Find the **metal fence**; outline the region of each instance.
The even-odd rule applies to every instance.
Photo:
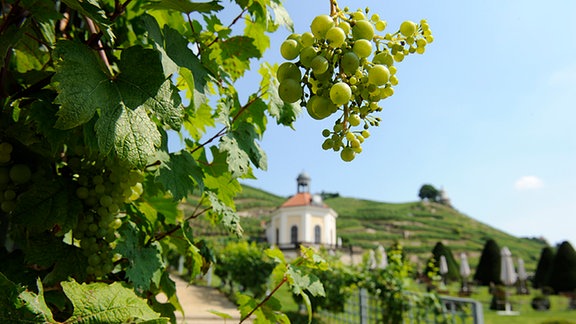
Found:
[[[483,311],[482,304],[478,301],[472,299],[446,296],[439,296],[440,310],[436,311],[431,308],[423,308],[414,301],[425,298],[436,298],[433,294],[408,292],[403,295],[407,302],[408,307],[403,317],[403,323],[429,323],[466,324],[470,323],[477,324],[483,324]],[[371,295],[364,289],[360,289],[347,301],[344,311],[340,313],[333,313],[325,311],[320,311],[320,318],[324,323],[345,324],[375,324],[385,322],[385,315],[383,312],[378,299]]]

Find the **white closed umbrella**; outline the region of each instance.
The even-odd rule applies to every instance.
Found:
[[[465,253],[461,253],[460,256],[460,274],[464,280],[465,279],[471,274],[471,272],[470,267],[467,259],[467,255]]]
[[[525,268],[524,262],[522,258],[518,258],[518,262],[517,260],[518,266],[518,272],[517,277],[518,275],[518,280],[525,281],[523,280],[527,280],[528,276],[526,271]]]
[[[517,312],[512,312],[510,303],[509,298],[509,294],[507,288],[508,286],[512,286],[517,280],[517,274],[515,271],[514,265],[511,252],[507,247],[503,247],[501,251],[501,269],[500,278],[502,282],[505,286],[505,310],[502,312],[498,312],[501,314],[509,314],[507,315],[517,314]]]
[[[514,265],[511,252],[507,247],[503,247],[501,251],[501,269],[500,278],[503,284],[507,286],[511,286],[516,282],[517,278],[517,274],[515,271]]]
[[[388,266],[388,261],[387,254],[384,247],[381,245],[379,245],[377,249],[378,253],[380,257],[380,260],[377,268],[384,269]]]
[[[439,265],[439,271],[441,275],[444,275],[448,273],[448,268],[446,259],[444,255],[442,255],[440,256]]]
[[[377,266],[377,264],[374,250],[370,250],[369,253],[369,259],[368,261],[369,265],[368,265],[371,270],[376,268]]]
[[[470,293],[467,280],[471,273],[470,267],[467,259],[467,255],[466,254],[462,252],[460,255],[460,273],[462,280],[462,282],[461,293],[466,294]]]

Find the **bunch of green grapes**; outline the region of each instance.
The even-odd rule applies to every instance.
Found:
[[[88,261],[87,274],[99,278],[114,271],[114,262],[120,258],[112,253],[117,236],[117,231],[122,224],[123,214],[123,206],[139,198],[143,191],[142,183],[144,176],[142,171],[127,168],[113,162],[102,162],[79,155],[68,159],[67,166],[72,172],[72,178],[77,183],[76,194],[84,206],[82,214],[76,226],[73,230],[73,237],[82,249]]]
[[[18,196],[28,185],[32,177],[32,170],[28,165],[17,162],[13,159],[13,145],[7,141],[2,141],[0,144],[0,210],[5,213],[10,213],[15,210]]]
[[[320,120],[336,114],[337,118],[332,129],[324,129],[322,134],[326,138],[322,145],[323,149],[339,152],[342,160],[350,162],[362,151],[361,143],[370,135],[368,130],[370,126],[377,126],[381,120],[373,114],[382,110],[378,102],[393,95],[395,87],[398,83],[396,63],[403,61],[404,57],[413,53],[423,54],[427,44],[434,40],[428,23],[423,19],[419,24],[411,21],[404,21],[397,32],[380,35],[386,28],[387,23],[376,14],[367,17],[369,10],[351,12],[346,8],[341,11],[335,2],[334,15],[320,15],[314,18],[310,26],[310,31],[299,34],[292,34],[281,44],[280,53],[287,62],[282,63],[277,70],[278,93],[283,102],[294,103],[300,101],[312,118]]]

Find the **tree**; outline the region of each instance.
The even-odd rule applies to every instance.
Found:
[[[445,256],[448,269],[448,271],[445,277],[447,281],[455,281],[460,280],[459,266],[454,257],[452,252],[450,248],[446,246],[441,242],[437,242],[432,251],[432,262],[429,262],[425,271],[425,273],[432,272],[433,268],[439,269],[441,256]]]
[[[533,280],[533,288],[543,288],[547,286],[550,274],[550,271],[553,263],[554,257],[554,250],[549,246],[545,246],[547,247],[542,248],[540,256],[535,273]]]
[[[436,202],[438,200],[440,193],[435,187],[429,184],[424,184],[420,189],[418,195],[418,197],[422,200],[426,199],[430,201]]]
[[[194,226],[197,218],[205,218],[237,237],[243,232],[233,199],[241,190],[239,179],[253,177],[253,168],[267,169],[266,156],[259,143],[270,121],[290,128],[303,107],[321,85],[331,86],[329,82],[319,82],[315,78],[328,76],[327,65],[341,72],[338,54],[320,58],[323,74],[301,65],[285,70],[263,61],[257,69],[261,79],[254,93],[238,94],[235,85],[270,45],[270,35],[282,27],[292,30],[291,19],[279,0],[234,1],[225,9],[236,10],[237,15],[225,22],[221,0],[205,2],[141,0],[59,1],[7,0],[0,6],[0,269],[0,285],[8,297],[0,299],[0,318],[10,323],[31,317],[42,322],[71,322],[83,318],[113,322],[175,322],[174,311],[181,308],[167,270],[169,261],[183,254],[189,261],[192,279],[206,270],[213,256]],[[349,74],[339,73],[335,77],[346,81],[359,74],[353,99],[348,85],[340,81],[332,99],[316,96],[318,112],[337,114],[330,145],[348,161],[361,151],[360,142],[370,135],[365,128],[381,121],[371,114],[381,110],[377,102],[392,95],[397,78],[387,69],[410,53],[421,53],[433,39],[427,22],[412,23],[387,37],[373,37],[375,24],[385,28],[384,21],[367,20],[362,12],[353,14],[339,9],[335,0],[329,2],[331,18],[316,22],[307,40],[326,53],[340,52],[324,39],[327,29],[339,19],[363,20],[364,29],[355,28],[355,37],[372,39],[380,49],[394,47],[394,57],[386,50],[377,56],[381,66],[372,72],[374,63],[365,58]],[[298,294],[323,295],[323,285],[304,271],[324,267],[311,250],[303,248],[300,258],[287,262],[277,250],[265,250],[274,263],[272,291],[286,283]],[[241,313],[246,319],[258,309],[256,316],[275,323],[285,321],[269,294],[261,304],[249,296],[239,297]],[[280,52],[300,53],[299,35],[292,35]],[[182,148],[174,152],[168,149],[169,133],[184,139]],[[178,207],[185,198],[196,203],[188,215]],[[362,53],[370,55],[372,44],[365,39]],[[169,300],[162,304],[154,298],[163,292]],[[119,296],[119,303],[109,301],[110,296]]]
[[[500,249],[498,245],[494,239],[488,239],[485,244],[474,276],[474,280],[480,285],[487,286],[491,284],[499,284],[501,281],[500,276],[501,258],[500,253]]]
[[[548,284],[556,293],[565,292],[573,292],[576,288],[576,252],[572,246],[568,241],[564,241],[558,247],[551,266],[549,275]]]

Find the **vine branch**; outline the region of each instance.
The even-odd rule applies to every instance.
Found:
[[[257,305],[246,315],[240,320],[239,324],[243,323],[243,322],[251,316],[256,310],[264,305],[274,294],[277,291],[286,283],[288,279],[287,275],[284,275],[283,279],[282,279],[270,293]]]

